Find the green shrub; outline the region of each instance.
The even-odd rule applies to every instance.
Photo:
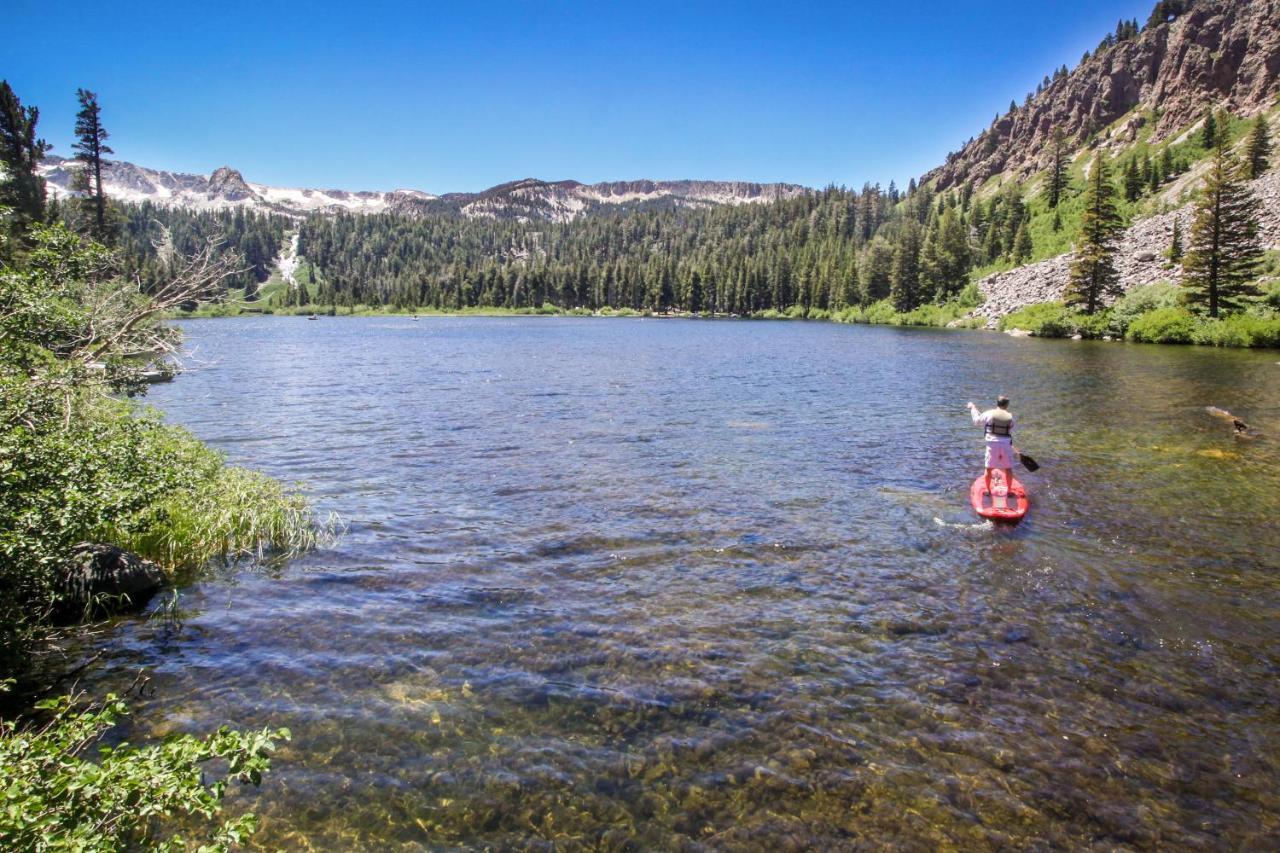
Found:
[[[1168,282],[1157,282],[1152,284],[1133,288],[1123,295],[1110,308],[1111,329],[1110,333],[1118,337],[1126,336],[1130,323],[1140,315],[1161,308],[1172,308],[1181,306],[1182,288]]]
[[[1127,331],[1127,338],[1136,342],[1185,344],[1193,341],[1196,329],[1196,318],[1184,309],[1175,307],[1164,307],[1139,315],[1130,322]]]
[[[999,329],[1003,331],[1011,329],[1023,329],[1043,337],[1070,337],[1076,333],[1078,326],[1076,315],[1060,302],[1032,304],[1005,316],[999,322]]]
[[[1098,339],[1106,335],[1114,334],[1114,320],[1109,310],[1104,310],[1091,315],[1080,313],[1074,315],[1073,320],[1076,325],[1077,332],[1086,338]]]
[[[1216,320],[1203,320],[1198,323],[1192,338],[1195,343],[1223,347],[1280,347],[1280,317],[1262,317],[1247,313],[1240,313]]]
[[[891,301],[886,298],[865,307],[861,312],[861,319],[854,321],[863,323],[878,324],[896,324],[897,314]]]
[[[0,844],[7,850],[109,851],[137,849],[188,850],[188,841],[202,841],[201,850],[224,851],[243,843],[257,826],[253,813],[215,823],[229,782],[259,785],[277,741],[291,737],[287,729],[242,733],[223,728],[206,738],[175,734],[152,746],[100,746],[91,757],[88,750],[128,711],[123,703],[111,694],[100,707],[76,708],[70,696],[44,702],[36,707],[50,716],[44,724],[24,727],[0,720],[0,767],[4,768],[3,806],[0,810]],[[204,838],[165,837],[158,819],[178,814],[204,821]],[[206,782],[211,762],[225,768],[225,777]]]

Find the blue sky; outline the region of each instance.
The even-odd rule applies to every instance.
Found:
[[[882,0],[873,3],[535,2],[478,3],[318,2],[286,6],[263,2],[85,4],[8,0],[10,33],[0,46],[0,71],[26,103],[41,107],[41,130],[60,155],[69,156],[77,86],[98,92],[117,157],[157,168],[204,173],[228,163],[253,181],[286,186],[473,191],[522,176],[583,181],[697,178],[795,182],[809,185],[905,182],[936,164],[1060,64],[1074,65],[1121,17],[1145,20],[1154,0],[1080,0],[1073,2]]]

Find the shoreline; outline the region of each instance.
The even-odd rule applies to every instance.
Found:
[[[1198,320],[1203,324],[1217,324],[1216,329],[1235,322],[1254,322],[1273,324],[1274,343],[1239,342],[1229,334],[1202,340],[1193,339],[1191,332],[1179,326],[1177,337],[1161,338],[1161,330],[1155,330],[1150,339],[1129,334],[1084,333],[1084,328],[1044,322],[1037,317],[1027,326],[1040,326],[1036,329],[1004,322],[1010,318],[1028,319],[1024,310],[1004,316],[993,329],[981,317],[963,316],[946,323],[910,322],[886,322],[863,319],[842,319],[823,311],[827,316],[811,316],[772,311],[747,315],[691,312],[661,313],[624,309],[588,310],[480,308],[457,311],[380,309],[359,306],[355,310],[314,312],[295,309],[275,310],[239,310],[235,313],[195,312],[168,315],[167,320],[213,320],[234,318],[289,317],[306,320],[352,317],[408,318],[412,319],[485,317],[492,318],[530,317],[617,319],[621,318],[662,320],[823,322],[836,324],[999,333],[1010,336],[1107,342],[1199,346],[1222,349],[1280,349],[1280,318],[1266,318],[1244,313],[1217,320]],[[1059,303],[1042,303],[1028,308],[1053,315],[1050,319],[1060,321],[1071,312]],[[1136,319],[1159,313],[1163,308],[1137,314]],[[1185,314],[1173,319],[1195,322],[1193,315]],[[946,305],[934,305],[934,309],[946,309]],[[1096,332],[1103,327],[1095,325],[1090,331]],[[911,316],[895,312],[896,317]]]

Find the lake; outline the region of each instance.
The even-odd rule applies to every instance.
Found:
[[[95,642],[104,655],[80,681],[93,692],[125,691],[141,668],[152,678],[124,732],[132,740],[228,725],[292,729],[261,789],[233,792],[227,807],[262,814],[258,843],[295,849],[473,847],[825,849],[864,846],[984,849],[1009,846],[1276,848],[1280,834],[1280,353],[1008,338],[1004,335],[810,323],[567,318],[265,318],[187,322],[189,371],[152,391],[148,401],[240,463],[302,484],[320,511],[340,513],[346,529],[333,544],[283,565],[218,570],[181,588],[181,619],[125,617]],[[982,441],[963,404],[989,405],[998,392],[1012,396],[1019,445],[1044,467],[1021,476],[1032,496],[1030,516],[1016,529],[977,524],[966,494],[982,463]],[[1228,408],[1264,435],[1240,442],[1208,406]]]

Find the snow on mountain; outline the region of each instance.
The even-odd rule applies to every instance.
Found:
[[[797,196],[808,191],[799,185],[708,181],[648,181],[610,182],[587,185],[574,181],[550,182],[528,179],[502,184],[478,193],[454,193],[438,196],[416,190],[356,191],[275,187],[246,181],[239,171],[225,166],[206,176],[155,170],[122,161],[111,161],[104,167],[104,189],[109,197],[128,203],[150,202],[161,205],[206,210],[243,208],[294,216],[316,213],[357,213],[451,214],[471,217],[566,222],[593,211],[657,204],[701,206],[766,202]],[[77,162],[50,156],[39,169],[54,194],[69,196],[78,166]]]
[[[413,190],[399,190],[390,192],[301,189],[276,187],[246,182],[240,172],[229,167],[223,167],[206,176],[155,170],[120,161],[106,163],[103,176],[104,190],[109,197],[128,203],[151,202],[155,204],[201,210],[227,209],[241,207],[289,215],[345,212],[369,214],[395,210],[407,204],[432,200],[436,196]],[[53,156],[46,158],[39,171],[48,183],[49,190],[63,196],[73,194],[72,182],[78,167],[77,162]]]
[[[808,190],[800,185],[710,181],[649,181],[609,182],[587,185],[574,181],[547,182],[534,179],[526,179],[498,186],[477,194],[458,194],[442,197],[460,202],[459,213],[469,217],[511,218],[525,220],[541,219],[558,222],[566,222],[596,210],[657,204],[671,204],[685,207],[768,202],[803,194]]]

